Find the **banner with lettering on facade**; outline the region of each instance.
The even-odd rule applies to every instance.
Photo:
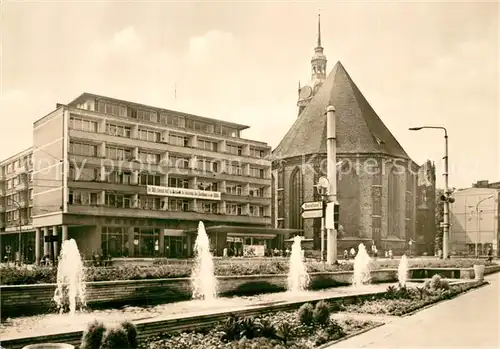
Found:
[[[172,197],[190,198],[197,199],[217,200],[221,200],[221,193],[219,192],[190,189],[170,187],[158,186],[147,185],[147,195],[154,195]]]

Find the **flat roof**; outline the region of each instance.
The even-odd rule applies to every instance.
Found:
[[[29,155],[33,151],[33,147],[32,146],[19,152],[4,159],[0,160],[0,165],[5,165],[11,162],[12,161],[25,156],[25,155]]]
[[[296,233],[303,231],[300,229],[289,229],[277,228],[265,227],[243,226],[218,225],[220,226],[213,226],[205,227],[206,232],[213,232],[232,233],[239,236],[244,236],[243,234],[250,236],[275,234]],[[198,229],[186,230],[187,233],[196,233]]]
[[[90,97],[91,98],[108,100],[112,102],[131,105],[142,108],[149,109],[154,109],[158,111],[162,111],[179,115],[190,117],[201,121],[214,122],[218,122],[224,124],[224,125],[233,127],[241,131],[250,128],[250,126],[245,125],[214,118],[205,117],[193,114],[162,108],[152,106],[129,101],[114,98],[95,94],[84,92],[67,105],[71,105],[81,100],[81,99]]]

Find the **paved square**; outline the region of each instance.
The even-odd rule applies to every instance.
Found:
[[[500,348],[500,273],[485,277],[491,284],[445,302],[436,305],[411,316],[392,321],[385,325],[360,335],[338,343],[328,348],[382,348],[386,349],[393,348],[462,348]]]

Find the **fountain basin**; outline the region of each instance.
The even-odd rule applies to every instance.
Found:
[[[166,331],[171,333],[205,328],[224,320],[231,314],[242,316],[253,316],[270,312],[287,311],[297,309],[304,303],[314,303],[323,299],[333,302],[342,302],[348,304],[386,291],[388,284],[366,285],[359,290],[352,287],[341,287],[319,291],[312,291],[296,294],[285,292],[249,297],[225,298],[219,298],[213,302],[208,302],[197,300],[160,306],[156,308],[144,308],[129,312],[121,310],[98,311],[90,313],[65,314],[61,315],[52,314],[21,319],[13,319],[14,323],[0,332],[2,339],[2,346],[11,349],[20,349],[27,344],[49,342],[65,342],[77,346],[80,342],[83,331],[89,322],[96,320],[112,325],[127,320],[134,322],[138,328],[139,339],[157,335]]]
[[[156,304],[191,299],[191,278],[170,278],[168,279],[134,280],[108,281],[90,282],[86,283],[86,303],[89,308],[114,307],[133,304]],[[52,299],[56,284],[34,284],[32,285],[9,285],[0,287],[2,311],[2,317],[11,317],[23,314],[38,314],[50,311],[50,306],[55,304]],[[274,274],[272,275],[254,275],[217,277],[218,291],[220,296],[235,295],[242,295],[277,292],[287,290],[287,274]],[[343,272],[319,273],[310,273],[309,289],[322,289],[351,283],[353,273],[349,271]],[[379,269],[371,272],[372,283],[381,282],[392,282],[397,280],[397,271],[393,269]]]
[[[76,348],[74,346],[70,344],[56,343],[42,343],[40,344],[33,344],[23,347],[23,349],[72,349]]]

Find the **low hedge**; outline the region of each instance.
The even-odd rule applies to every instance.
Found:
[[[379,296],[375,296],[370,299],[364,300],[360,302],[347,305],[341,305],[341,310],[347,312],[356,313],[379,314],[401,316],[410,313],[441,301],[451,299],[463,293],[481,286],[487,283],[486,281],[475,281],[453,285],[449,285],[447,281],[442,279],[436,274],[432,279],[423,284],[423,287],[411,288],[403,287],[399,289],[390,286],[385,294]]]
[[[139,266],[130,264],[108,267],[86,267],[86,281],[105,281],[173,278],[187,277],[191,276],[192,263],[157,264],[146,266]],[[288,259],[269,259],[254,260],[248,259],[246,263],[236,262],[231,262],[231,259],[219,259],[215,261],[215,275],[220,276],[235,276],[239,275],[286,274],[289,268]],[[16,285],[25,284],[56,283],[56,268],[36,266],[20,267],[3,265],[0,269],[0,285]],[[443,260],[409,259],[409,268],[450,268],[469,268],[476,264],[491,265],[483,260]],[[318,262],[307,262],[308,273],[319,272],[349,271],[354,268],[352,262],[346,262],[335,265],[329,265]],[[399,265],[399,260],[372,261],[372,269],[395,269]]]

